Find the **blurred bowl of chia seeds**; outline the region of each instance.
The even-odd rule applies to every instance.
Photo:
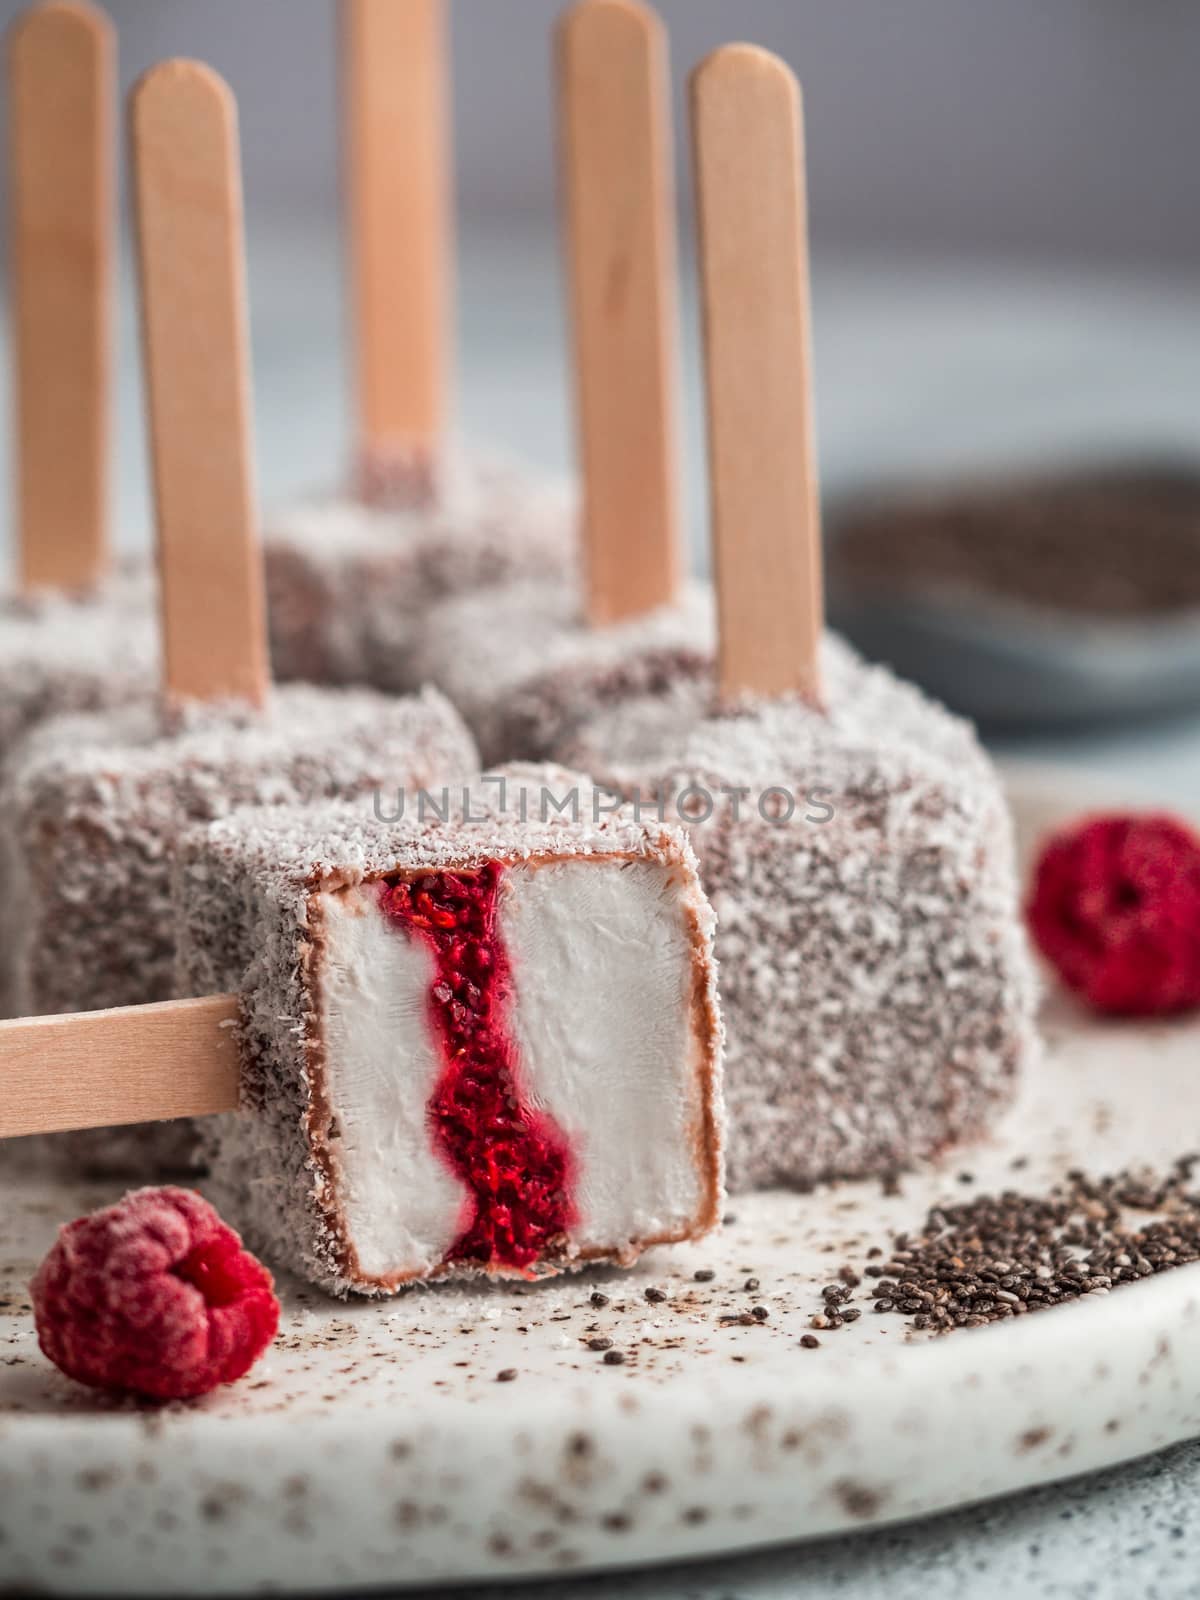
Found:
[[[1147,460],[871,491],[835,502],[829,513],[829,609],[832,622],[870,658],[884,661],[987,729],[1009,732],[1103,724],[1200,707],[1200,459],[1193,462]]]

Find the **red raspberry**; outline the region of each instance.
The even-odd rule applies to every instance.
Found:
[[[197,1193],[172,1187],[132,1191],[117,1204],[65,1225],[30,1285],[41,1351],[63,1372],[86,1385],[162,1400],[192,1398],[244,1376],[275,1336],[280,1311],[270,1272],[242,1247],[240,1238]]]
[[[1133,1016],[1178,1012],[1200,1005],[1200,840],[1190,828],[1169,815],[1097,815],[1054,835],[1042,850],[1026,915],[1038,947],[1066,983],[1100,1012]]]

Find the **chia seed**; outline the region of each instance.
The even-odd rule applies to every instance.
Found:
[[[940,1334],[1020,1316],[1119,1287],[1200,1259],[1200,1193],[1190,1187],[1196,1156],[1182,1157],[1165,1175],[1129,1170],[1097,1178],[1075,1169],[1046,1193],[1030,1196],[1010,1190],[932,1206],[918,1233],[896,1235],[889,1251],[874,1246],[868,1254],[876,1263],[865,1268],[876,1313],[903,1312],[914,1330]],[[829,1284],[821,1291],[823,1306],[810,1320],[813,1328],[834,1328],[858,1319],[860,1310],[845,1305],[850,1289]]]

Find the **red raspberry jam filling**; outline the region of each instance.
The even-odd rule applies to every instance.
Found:
[[[559,1246],[575,1215],[570,1196],[572,1161],[567,1140],[548,1115],[523,1101],[516,1045],[507,1026],[512,974],[496,925],[501,866],[490,862],[476,871],[431,873],[382,886],[381,906],[395,925],[423,938],[436,956],[436,975],[429,994],[430,1015],[441,1043],[445,1069],[429,1102],[429,1115],[443,1153],[472,1196],[472,1218],[444,1258],[524,1270]]]

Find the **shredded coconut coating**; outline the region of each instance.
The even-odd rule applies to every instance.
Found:
[[[45,590],[28,596],[5,597],[0,603],[0,772],[21,739],[39,724],[57,715],[106,709],[148,692],[158,679],[158,638],[153,600],[153,575],[146,566],[121,568],[94,591],[74,596]],[[17,1003],[9,982],[10,964],[0,952],[0,1017],[17,1015]],[[0,903],[8,898],[0,864]]]
[[[626,796],[657,796],[669,821],[682,805],[717,919],[722,1002],[726,1023],[729,1186],[742,1189],[878,1174],[910,1165],[984,1131],[1010,1099],[1018,1069],[1036,1053],[1034,972],[1020,919],[1011,823],[996,774],[969,726],[830,636],[824,647],[825,711],[793,698],[716,709],[711,684],[682,684],[670,695],[602,712],[565,744],[560,756]]]
[[[158,648],[152,577],[147,569],[120,572],[92,593],[71,597],[51,591],[4,598],[0,606],[0,761],[4,761],[18,740],[36,724],[56,714],[100,710],[144,693],[158,680]]]
[[[631,697],[660,695],[682,680],[709,674],[716,649],[712,590],[697,581],[686,584],[680,602],[616,624],[593,628],[585,625],[578,582],[546,579],[520,582],[453,598],[432,609],[423,630],[415,664],[418,678],[440,687],[458,707],[477,738],[484,762],[547,759],[593,712]]]
[[[173,874],[178,931],[177,992],[240,992],[242,999],[243,1110],[205,1121],[204,1133],[213,1201],[263,1253],[335,1293],[364,1292],[364,1285],[347,1276],[338,1225],[338,1195],[324,1151],[328,1117],[319,1104],[322,1044],[318,1022],[321,934],[309,920],[314,892],[360,883],[396,872],[477,868],[486,862],[575,857],[657,860],[676,868],[678,889],[693,922],[697,989],[711,1051],[710,1146],[698,1156],[712,1164],[714,1204],[721,1192],[721,1031],[712,948],[714,922],[684,830],[636,821],[628,807],[616,812],[602,795],[600,819],[594,821],[589,781],[562,769],[523,767],[475,781],[453,797],[445,823],[408,814],[397,822],[380,821],[369,804],[242,811],[185,834]],[[574,790],[580,797],[578,817],[541,805],[543,786],[559,798]],[[470,1276],[480,1269],[460,1261],[453,1273]]]
[[[370,501],[333,496],[284,509],[268,520],[264,541],[273,665],[277,680],[338,684],[367,684],[396,694],[417,688],[422,680],[413,668],[412,651],[429,607],[448,595],[536,574],[560,574],[568,568],[575,543],[576,497],[565,484],[535,481],[509,463],[454,456],[440,465],[429,504],[403,505],[378,496]]]
[[[181,827],[225,815],[240,805],[296,804],[364,795],[367,807],[375,790],[442,784],[478,770],[474,743],[450,704],[434,691],[397,701],[367,690],[335,691],[296,686],[277,690],[261,713],[245,705],[193,705],[167,716],[150,697],[104,713],[56,719],[32,733],[9,764],[0,819],[0,865],[10,889],[0,913],[0,931],[19,1014],[36,1015],[162,1001],[174,994],[174,921],[170,898],[170,873]],[[154,1131],[56,1136],[38,1146],[66,1151],[104,1170],[170,1170],[194,1143],[186,1124],[162,1124]]]

